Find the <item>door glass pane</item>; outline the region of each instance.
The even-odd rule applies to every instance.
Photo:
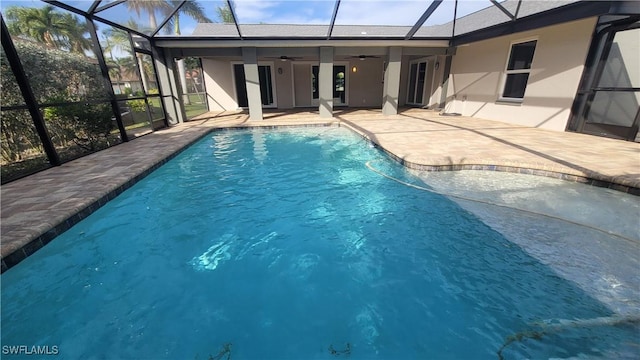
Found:
[[[339,99],[339,103],[346,104],[346,66],[333,66],[334,84],[334,91],[333,95],[334,99]]]
[[[312,99],[319,99],[319,86],[318,82],[319,76],[319,66],[313,66],[312,69],[312,91],[313,89],[312,95]]]
[[[610,48],[599,84],[600,87],[612,87],[625,88],[640,87],[640,28],[616,32]]]
[[[417,73],[417,64],[411,64],[410,69],[409,81],[408,98],[408,102],[411,103],[415,103],[415,92]]]
[[[422,104],[423,100],[424,87],[425,83],[426,73],[426,62],[420,62],[419,65],[418,74],[417,85],[415,103],[418,104]]]
[[[267,106],[273,104],[274,101],[273,96],[272,89],[271,66],[258,66],[259,82],[260,86],[261,98],[262,104]]]
[[[508,66],[508,70],[530,69],[536,45],[536,41],[530,41],[525,43],[513,44],[511,52]]]
[[[234,67],[235,82],[236,88],[236,92],[238,104],[239,107],[248,107],[248,102],[246,84],[244,68],[243,64],[235,64]]]
[[[588,113],[587,122],[628,127],[632,126],[639,108],[640,100],[640,92],[606,91],[598,91],[595,95]]]
[[[520,73],[518,74],[508,74],[506,79],[505,88],[503,93],[503,97],[508,98],[518,98],[520,99],[524,97],[524,95],[529,75],[528,73]]]

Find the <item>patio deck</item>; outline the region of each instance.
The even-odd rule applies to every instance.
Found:
[[[334,119],[320,119],[316,111],[265,111],[264,121],[249,121],[247,114],[240,112],[206,113],[189,122],[153,133],[137,139],[41,172],[2,186],[1,191],[1,240],[2,272],[13,266],[119,194],[210,131],[217,128],[338,125],[349,127],[377,144],[394,158],[409,167],[426,170],[449,170],[480,169],[516,172],[557,177],[572,181],[583,182],[640,195],[640,144],[574,133],[556,132],[466,117],[441,116],[431,110],[407,109],[395,116],[383,116],[380,110],[345,109],[335,111]]]

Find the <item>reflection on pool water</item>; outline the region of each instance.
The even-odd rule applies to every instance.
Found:
[[[220,131],[206,137],[2,276],[2,345],[56,345],[64,358],[146,358],[325,359],[347,356],[354,359],[439,358],[562,358],[573,357],[632,358],[638,354],[638,322],[632,321],[638,308],[638,278],[631,271],[638,268],[637,230],[631,225],[614,235],[573,224],[584,220],[578,209],[572,223],[519,210],[445,196],[404,185],[369,170],[364,163],[371,161],[388,176],[433,190],[506,203],[519,207],[554,203],[534,196],[519,198],[518,191],[530,193],[532,186],[566,195],[579,185],[560,182],[550,185],[536,177],[517,189],[481,188],[475,180],[502,174],[462,173],[412,174],[342,127],[291,130]],[[636,198],[607,194],[602,196],[615,212],[638,211]],[[582,186],[574,190],[584,194],[603,190]],[[573,206],[563,205],[558,214],[564,216]],[[587,225],[600,227],[593,219]]]

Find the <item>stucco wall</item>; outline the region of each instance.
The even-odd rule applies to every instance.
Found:
[[[274,72],[276,88],[277,102],[278,108],[283,109],[289,109],[293,108],[293,91],[292,87],[293,85],[292,80],[293,72],[291,62],[287,61],[287,62],[276,61],[274,64]]]
[[[453,59],[449,84],[446,111],[459,113],[463,115],[561,131],[564,131],[570,115],[570,111],[579,83],[596,21],[596,18],[586,19],[478,42],[459,47]],[[537,39],[531,71],[523,101],[518,103],[500,101],[504,71],[512,42],[523,41]]]
[[[232,71],[230,60],[224,59],[202,58],[202,65],[207,95],[208,103],[210,111],[231,110],[237,109],[238,105],[235,99]]]
[[[368,58],[363,61],[357,60],[350,60],[347,70],[350,72],[349,77],[349,107],[382,107],[383,81],[383,62],[381,58]],[[358,69],[355,73],[351,70],[354,66]]]
[[[312,95],[311,90],[312,86],[311,77],[311,67],[309,64],[305,64],[293,63],[294,73],[295,89],[298,89],[295,93],[295,105],[298,107],[312,107]]]

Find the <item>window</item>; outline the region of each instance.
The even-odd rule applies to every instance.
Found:
[[[511,51],[505,72],[506,76],[502,98],[513,99],[523,99],[530,72],[532,62],[537,41],[534,40],[520,43],[512,44]]]

